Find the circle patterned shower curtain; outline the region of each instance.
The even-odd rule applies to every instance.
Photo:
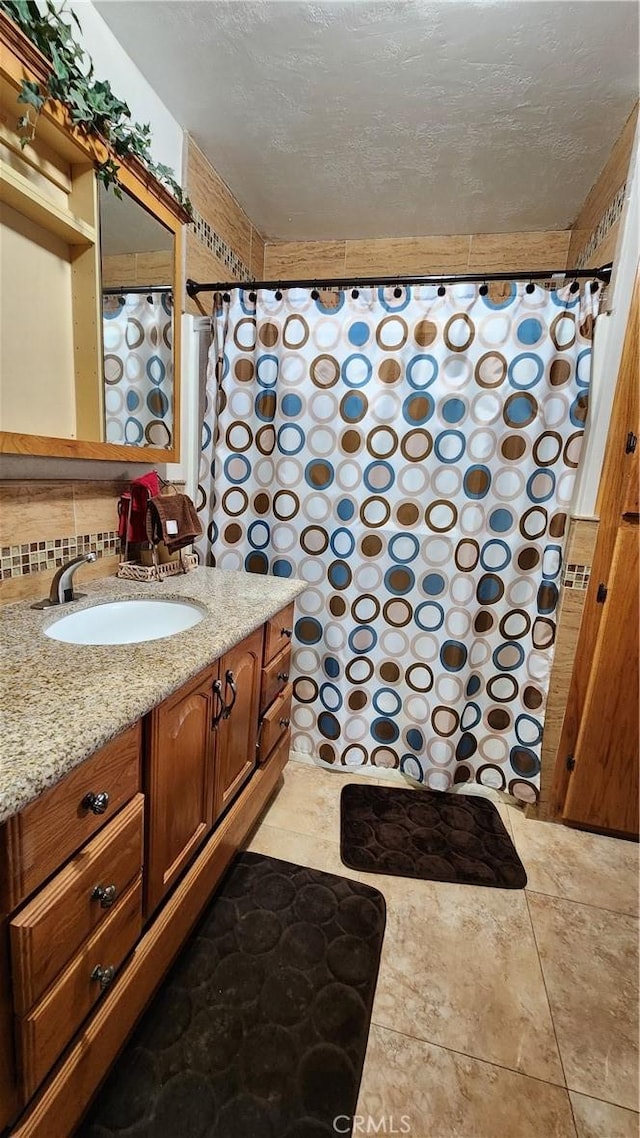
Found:
[[[563,548],[587,412],[592,333],[598,298],[588,283],[578,292],[512,284],[485,292],[473,283],[449,286],[442,297],[435,287],[371,288],[314,297],[308,288],[256,293],[236,289],[215,313],[215,335],[209,362],[199,501],[205,523],[202,553],[219,568],[300,577],[309,584],[298,602],[293,648],[293,749],[334,765],[396,767],[435,790],[471,780],[533,802],[538,794],[544,712],[555,633]]]

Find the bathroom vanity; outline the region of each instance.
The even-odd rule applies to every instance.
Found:
[[[209,900],[219,880],[274,791],[289,753],[291,690],[289,675],[294,599],[305,587],[301,582],[200,568],[183,578],[148,587],[110,579],[89,586],[89,596],[67,608],[77,610],[118,598],[157,597],[187,599],[205,609],[204,618],[192,629],[159,641],[111,646],[66,644],[49,639],[43,632],[62,613],[19,605],[4,609],[4,712],[0,811],[0,1130],[16,1136],[68,1137]]]

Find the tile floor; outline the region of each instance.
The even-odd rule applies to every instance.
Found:
[[[526,819],[516,806],[498,806],[529,875],[526,891],[507,891],[356,873],[341,865],[339,853],[339,797],[345,775],[291,761],[285,770],[283,784],[248,841],[248,849],[364,881],[383,892],[387,905],[387,926],[358,1107],[360,1134],[404,1134],[411,1138],[638,1138],[638,845]]]

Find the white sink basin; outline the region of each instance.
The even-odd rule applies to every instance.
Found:
[[[99,604],[64,616],[44,630],[46,636],[62,642],[84,645],[106,645],[138,643],[155,640],[174,635],[197,625],[207,613],[205,609],[191,602],[176,600],[137,600],[133,599]]]

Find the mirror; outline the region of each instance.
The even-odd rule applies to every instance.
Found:
[[[102,308],[104,442],[118,445],[170,449],[173,444],[174,395],[173,326],[174,233],[123,190],[121,198],[99,186]]]

